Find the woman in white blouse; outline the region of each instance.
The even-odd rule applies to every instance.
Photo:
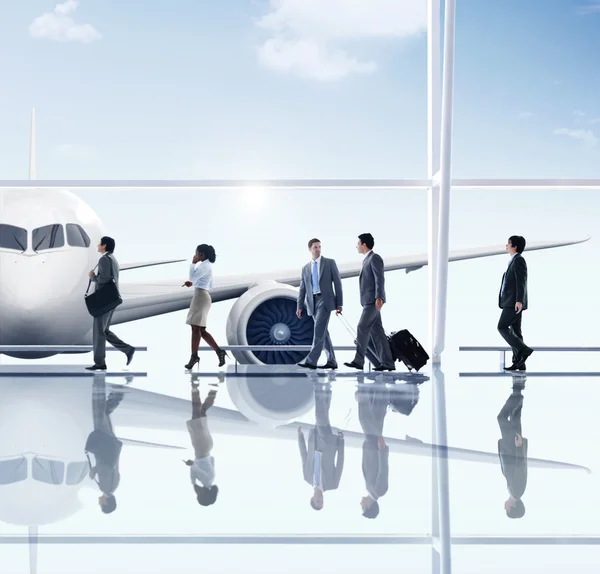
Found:
[[[212,301],[209,291],[212,287],[212,265],[216,259],[215,249],[210,245],[200,244],[197,248],[190,267],[189,280],[183,284],[187,287],[194,287],[194,294],[187,317],[186,323],[191,326],[192,331],[191,346],[192,354],[189,362],[184,367],[189,370],[193,368],[199,361],[198,350],[201,338],[205,340],[217,354],[219,361],[219,367],[224,366],[227,353],[220,348],[210,333],[206,330],[207,320]]]
[[[192,419],[187,421],[187,426],[194,451],[194,460],[183,461],[190,467],[190,478],[199,504],[203,506],[209,506],[215,503],[219,490],[215,483],[215,468],[214,457],[212,456],[213,440],[208,427],[207,416],[207,411],[213,404],[217,394],[217,390],[211,390],[204,402],[200,401],[199,384],[192,382]]]

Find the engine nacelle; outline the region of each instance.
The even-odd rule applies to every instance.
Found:
[[[314,331],[314,320],[304,313],[302,319],[298,319],[296,315],[298,288],[272,281],[266,281],[252,287],[239,298],[233,306],[227,319],[226,336],[229,345],[311,345]],[[300,362],[307,356],[308,352],[283,350],[281,351],[233,351],[234,357],[242,364],[262,364],[266,365],[281,364],[294,364]]]
[[[272,428],[289,423],[296,420],[301,420],[311,411],[315,403],[315,380],[300,373],[301,377],[289,375],[289,367],[267,367],[270,376],[261,377],[255,369],[259,370],[265,368],[254,365],[239,365],[233,375],[233,366],[228,369],[232,371],[232,376],[226,377],[226,386],[231,400],[240,413],[253,422],[264,427]],[[283,375],[276,374],[278,369],[284,370]]]

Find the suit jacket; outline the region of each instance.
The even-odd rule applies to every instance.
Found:
[[[304,480],[312,486],[314,481],[314,470],[315,450],[318,438],[320,448],[322,453],[321,460],[321,484],[323,491],[338,489],[343,470],[344,462],[344,438],[333,434],[329,428],[325,433],[323,427],[318,427],[310,430],[308,440],[308,449],[302,434],[298,435],[299,448],[302,462]]]
[[[517,253],[513,257],[503,277],[504,285],[504,292],[501,286],[499,296],[499,308],[514,308],[516,302],[521,302],[524,310],[528,308],[527,281],[527,266],[524,257]]]
[[[319,286],[326,310],[330,312],[334,311],[338,307],[343,307],[343,292],[341,278],[335,260],[327,258],[321,256],[319,275]],[[314,315],[314,296],[312,286],[312,260],[302,268],[301,275],[301,279],[297,303],[297,308],[302,309],[306,308],[309,316]]]
[[[97,290],[103,287],[114,278],[117,288],[119,287],[119,265],[113,254],[105,253],[99,260],[97,273],[91,278],[95,285],[95,289]]]
[[[377,438],[373,435],[368,435],[363,443],[362,469],[367,490],[371,496],[376,499],[385,495],[388,491],[389,469],[389,447],[387,446],[382,450],[378,449]]]
[[[509,492],[516,499],[520,499],[523,495],[525,491],[527,483],[527,459],[528,439],[522,438],[523,443],[521,447],[517,447],[514,443],[515,435],[511,435],[498,440],[498,451],[502,472],[506,479]]]
[[[360,302],[362,306],[373,305],[375,304],[376,299],[381,299],[386,302],[385,289],[384,262],[380,255],[371,251],[365,256],[361,272],[359,276]]]
[[[372,385],[360,385],[354,396],[359,404],[359,421],[365,437],[362,448],[362,469],[367,490],[376,500],[387,493],[389,474],[389,448],[387,444],[382,451],[378,446],[378,438],[383,436],[383,429],[390,399],[390,390],[376,383]]]

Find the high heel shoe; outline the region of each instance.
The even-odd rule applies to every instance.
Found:
[[[226,361],[226,359],[228,356],[227,352],[223,350],[219,350],[217,353],[219,359],[219,363],[218,366],[221,367],[225,365]]]
[[[196,354],[192,354],[189,362],[185,365],[185,369],[187,370],[191,370],[198,362],[199,364],[199,356]]]

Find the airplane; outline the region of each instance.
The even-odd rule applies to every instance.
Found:
[[[149,454],[153,448],[173,452],[173,473],[178,474],[183,450],[190,451],[186,422],[191,416],[191,401],[131,386],[134,376],[126,376],[127,384],[109,384],[104,373],[83,380],[79,376],[33,377],[0,380],[0,521],[29,529],[31,571],[35,572],[37,557],[37,542],[40,527],[61,522],[74,515],[84,507],[84,502],[97,504],[98,488],[89,476],[89,467],[84,452],[85,441],[93,428],[92,389],[94,383],[104,384],[107,396],[113,390],[122,391],[125,397],[111,415],[115,435],[124,443],[120,458],[122,470],[131,447],[141,447]],[[220,374],[219,387],[222,382],[234,408],[225,408],[215,404],[206,412],[212,436],[251,437],[297,444],[298,426],[310,426],[314,422],[310,414],[315,404],[315,387],[323,387],[323,378],[314,375],[265,377],[246,376],[246,369],[251,373],[252,365],[242,365],[235,373],[232,366]],[[439,456],[479,464],[500,465],[497,451],[482,451],[385,436],[386,443],[394,456],[409,455],[429,458]],[[528,457],[528,468],[540,468],[545,472],[558,470],[589,474],[591,469],[574,463]],[[179,432],[181,443],[171,433],[169,445],[124,438],[129,429],[139,435],[139,430]],[[377,375],[375,380],[388,382],[391,393],[407,386],[407,382],[427,382],[427,375],[399,374]],[[344,429],[346,448],[362,450],[364,433]],[[213,381],[214,377],[192,374],[189,382]],[[358,381],[370,379],[369,375],[356,376]],[[330,384],[335,381],[335,373],[327,377]],[[146,467],[154,467],[149,457]],[[84,489],[93,494],[83,497]]]
[[[92,321],[82,297],[88,285],[88,271],[96,266],[98,255],[96,246],[100,237],[107,234],[104,224],[88,204],[69,190],[31,189],[0,190],[0,346],[16,346],[24,348],[4,350],[3,354],[22,359],[37,359],[56,355],[61,351],[35,348],[41,346],[90,346],[92,341]],[[298,321],[295,312],[300,275],[298,268],[245,275],[217,277],[210,292],[213,302],[237,299],[228,316],[225,336],[229,345],[311,345],[314,326],[311,316]],[[111,324],[115,325],[188,309],[193,291],[181,286],[181,280],[151,282],[119,283],[123,302],[115,311]],[[296,364],[306,356],[307,352],[287,351],[276,352],[233,351],[235,357],[241,364]],[[407,274],[428,265],[427,253],[385,258],[385,272],[404,269]],[[499,245],[452,251],[448,257],[451,262],[505,254],[505,245]],[[36,123],[33,109],[31,124],[29,180],[36,179]],[[526,250],[532,251],[566,246],[586,242],[588,238],[575,240],[531,242]],[[360,275],[362,261],[338,264],[342,279]],[[121,264],[120,271],[182,262],[182,259]],[[84,350],[73,350],[68,353],[88,352]]]

